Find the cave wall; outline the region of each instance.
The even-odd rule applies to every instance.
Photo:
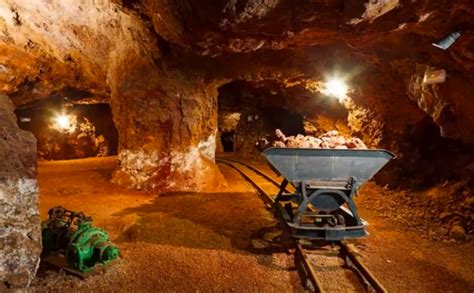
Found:
[[[34,99],[44,98],[67,87],[84,90],[96,96],[109,96],[119,135],[119,167],[114,176],[114,181],[129,187],[144,188],[192,190],[200,190],[214,184],[204,182],[208,178],[219,178],[220,174],[213,162],[217,124],[216,105],[216,81],[204,80],[194,72],[187,73],[175,68],[165,69],[167,61],[162,55],[166,53],[167,46],[160,43],[161,39],[151,28],[146,16],[119,3],[104,1],[78,3],[74,1],[41,1],[33,3],[6,1],[0,3],[4,38],[0,45],[11,56],[1,61],[5,70],[5,80],[2,80],[3,90],[11,96],[15,104],[22,105]]]
[[[2,91],[11,97],[15,105],[23,104],[33,100],[47,97],[54,91],[69,87],[89,91],[95,95],[106,97],[110,95],[110,91],[105,82],[110,54],[116,47],[121,45],[117,40],[124,38],[131,40],[142,33],[142,26],[136,16],[125,13],[109,1],[86,1],[78,2],[73,0],[59,1],[21,1],[5,0],[0,2],[0,61],[1,66],[0,81]]]
[[[26,1],[0,0],[0,92],[9,95],[16,107],[66,91],[87,92],[90,98],[111,103],[114,119],[119,135],[118,159],[120,163],[113,177],[115,183],[140,189],[204,191],[223,181],[214,161],[217,126],[217,87],[235,80],[262,84],[264,88],[277,91],[276,102],[282,96],[291,97],[283,109],[299,111],[313,120],[314,114],[304,110],[323,105],[322,82],[331,74],[338,73],[346,78],[352,90],[344,104],[347,114],[349,132],[362,137],[371,147],[384,147],[396,152],[401,161],[412,164],[425,152],[422,147],[432,140],[414,142],[412,130],[422,125],[428,116],[439,130],[442,146],[447,138],[456,140],[464,154],[474,142],[472,80],[474,76],[474,8],[471,0],[445,1],[419,0],[356,1],[330,0],[326,1],[194,0],[133,0],[62,1],[50,0]],[[14,154],[0,163],[7,180],[2,191],[5,221],[15,220],[3,237],[8,240],[1,252],[11,254],[11,258],[1,257],[2,279],[7,278],[10,285],[26,286],[34,272],[38,253],[37,241],[38,237],[33,138],[17,129],[11,114],[11,105],[1,102],[6,124],[0,124],[8,139],[3,141],[1,155]],[[445,69],[449,75],[445,83],[429,86],[421,84],[421,77],[427,67]],[[461,31],[461,38],[445,52],[431,45],[454,31]],[[455,157],[459,155],[456,146],[443,156]],[[242,117],[255,114],[255,109],[242,110]],[[18,207],[17,202],[25,202],[16,215],[10,212]],[[264,128],[262,119],[257,119],[262,127],[248,127],[250,131]],[[247,142],[254,143],[253,138],[244,133]],[[19,254],[27,245],[31,253]],[[460,165],[471,163],[468,155]],[[12,148],[21,143],[23,148]]]
[[[113,181],[119,184],[144,189],[155,188],[163,191],[180,190],[203,191],[218,187],[224,180],[215,164],[215,145],[217,129],[217,91],[218,83],[204,80],[200,75],[168,67],[163,63],[155,62],[149,58],[161,58],[161,56],[148,56],[128,50],[121,53],[110,73],[112,96],[112,107],[114,118],[119,134],[119,168],[115,171]]]
[[[215,88],[232,80],[245,80],[251,82],[276,82],[282,89],[304,88],[314,94],[314,100],[321,100],[321,82],[331,73],[338,72],[345,75],[354,91],[350,93],[350,101],[344,105],[348,111],[350,131],[362,137],[369,145],[389,148],[402,156],[409,154],[401,147],[398,137],[406,134],[408,128],[422,120],[427,113],[442,130],[440,135],[473,143],[471,110],[472,102],[467,98],[470,87],[465,83],[473,74],[472,57],[473,26],[471,21],[474,10],[469,0],[451,1],[412,1],[404,0],[382,1],[276,1],[264,2],[253,0],[231,1],[200,1],[196,0],[162,1],[143,0],[131,1],[27,1],[1,0],[0,4],[1,50],[5,53],[0,61],[0,79],[3,92],[9,94],[17,106],[68,88],[86,91],[94,98],[111,101],[121,137],[119,152],[121,163],[115,181],[139,187],[151,178],[169,178],[183,175],[183,181],[189,181],[189,176],[172,170],[186,153],[194,153],[196,146],[201,154],[210,152],[211,144],[207,143],[215,131],[215,110],[208,110],[215,102]],[[448,79],[444,84],[426,87],[419,84],[420,70],[424,65],[448,70]],[[448,51],[439,50],[430,44],[458,29],[463,35]],[[291,95],[295,105],[307,103],[297,96]],[[136,158],[157,158],[154,163]],[[160,108],[180,114],[164,114]],[[139,155],[141,142],[145,156]],[[213,156],[205,156],[211,165]],[[164,137],[158,138],[157,131]],[[167,133],[177,131],[178,135]]]
[[[234,136],[234,146],[235,152],[238,156],[246,158],[253,157],[259,157],[259,151],[257,148],[256,144],[261,138],[266,136],[270,130],[265,127],[265,122],[261,112],[259,109],[252,109],[247,108],[242,110],[241,114],[241,118],[236,128]]]
[[[471,81],[472,79],[458,72],[450,72],[446,82],[438,84],[427,84],[423,83],[423,77],[428,70],[433,70],[440,69],[422,64],[416,64],[412,70],[412,74],[410,78],[408,92],[410,99],[416,103],[420,109],[431,117],[435,124],[439,125],[441,137],[456,139],[468,143],[473,143],[474,131],[474,116],[470,113],[474,113],[474,99],[470,98],[470,93],[474,92],[474,86]]]
[[[10,99],[4,95],[0,95],[0,291],[13,290],[19,290],[28,286],[35,274],[40,261],[39,256],[41,248],[40,220],[38,206],[38,187],[36,179],[36,142],[34,136],[30,133],[19,129],[14,112],[14,107]]]

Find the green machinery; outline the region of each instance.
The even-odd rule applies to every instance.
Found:
[[[97,264],[108,264],[119,256],[119,249],[109,241],[107,232],[99,228],[92,226],[92,217],[87,217],[81,212],[77,213],[59,206],[51,209],[48,211],[49,218],[42,223],[42,237],[43,249],[42,256],[43,260],[77,274],[81,275],[92,272]]]

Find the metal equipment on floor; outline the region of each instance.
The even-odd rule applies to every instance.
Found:
[[[82,276],[93,271],[96,265],[101,264],[107,264],[116,259],[119,255],[119,249],[109,241],[108,233],[105,231],[92,225],[92,218],[86,216],[81,212],[77,213],[59,206],[50,209],[48,213],[49,217],[46,221],[42,222],[42,238],[43,248],[42,257],[43,261],[50,263]]]
[[[275,199],[278,209],[281,213],[293,237],[315,240],[321,239],[331,241],[362,237],[367,234],[365,221],[359,217],[354,200],[357,190],[395,156],[387,150],[345,149],[306,149],[284,148],[269,148],[262,152],[264,156],[270,164],[284,179],[280,186],[280,190]],[[285,192],[289,183],[295,188],[295,192]]]

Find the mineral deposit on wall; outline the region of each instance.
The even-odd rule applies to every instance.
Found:
[[[23,288],[29,285],[39,265],[39,256],[41,249],[40,229],[38,205],[38,186],[35,178],[36,172],[36,141],[32,134],[18,128],[13,110],[13,105],[8,97],[0,94],[0,292],[8,289]]]

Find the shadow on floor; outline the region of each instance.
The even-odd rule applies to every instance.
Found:
[[[239,250],[255,254],[268,255],[278,251],[286,251],[279,241],[282,230],[270,211],[266,210],[264,205],[254,193],[193,193],[175,192],[156,197],[152,203],[133,208],[127,208],[113,216],[126,216],[130,214],[137,214],[139,218],[134,225],[121,234],[116,242],[135,242],[139,241],[195,248],[214,249]]]

